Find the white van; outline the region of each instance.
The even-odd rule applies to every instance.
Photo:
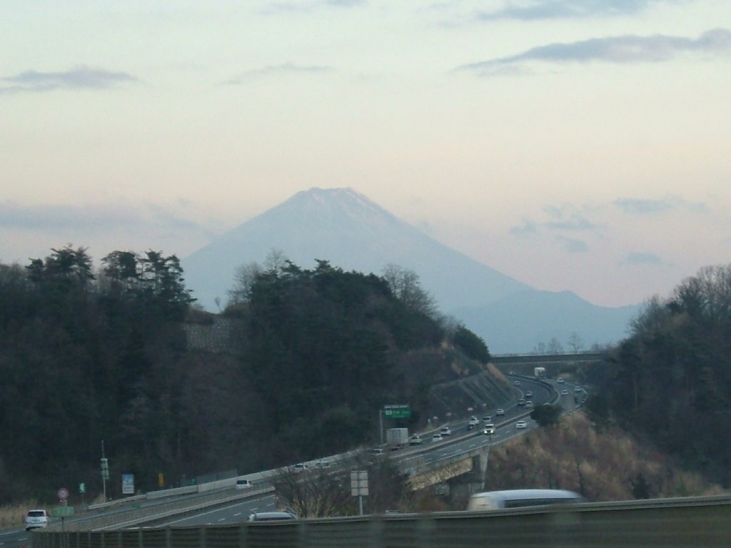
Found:
[[[574,492],[566,490],[540,489],[521,489],[515,490],[492,491],[473,494],[469,499],[467,511],[479,511],[532,506],[539,506],[557,504],[565,504],[587,502],[582,496]]]

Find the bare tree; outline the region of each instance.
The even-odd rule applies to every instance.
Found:
[[[234,285],[228,292],[228,305],[248,302],[250,300],[252,288],[257,275],[263,272],[263,268],[256,262],[252,262],[236,268],[234,278]]]
[[[548,354],[562,354],[564,351],[563,347],[559,341],[554,337],[549,341],[548,346],[546,352]]]
[[[246,303],[250,301],[252,289],[256,278],[265,272],[272,272],[276,274],[281,274],[288,265],[289,261],[283,251],[276,249],[272,249],[267,256],[263,266],[256,262],[252,262],[244,264],[236,268],[234,278],[234,285],[228,292],[228,306],[241,303]]]
[[[394,264],[388,264],[382,272],[382,276],[386,281],[394,295],[407,306],[412,309],[423,313],[432,318],[436,318],[438,314],[438,308],[435,299],[426,291],[421,286],[418,275],[413,271]]]
[[[281,273],[290,262],[283,250],[273,248],[268,254],[264,262],[264,270],[273,272]]]
[[[567,341],[567,344],[573,353],[577,353],[583,349],[584,345],[583,339],[581,337],[577,332],[572,332]]]
[[[275,488],[280,501],[289,508],[299,517],[328,517],[351,514],[355,513],[354,499],[351,495],[349,479],[342,470],[326,468],[312,470],[308,469],[301,470],[291,466],[279,470],[274,481]]]

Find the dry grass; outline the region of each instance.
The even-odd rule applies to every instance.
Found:
[[[5,529],[16,528],[22,526],[24,522],[24,517],[27,511],[31,509],[38,508],[38,503],[35,501],[30,501],[15,505],[8,505],[0,506],[0,529],[5,530]]]
[[[703,479],[700,475],[681,470],[671,460],[648,445],[633,439],[626,433],[617,429],[597,432],[584,414],[577,413],[562,418],[559,426],[551,429],[541,428],[491,450],[485,489],[540,488],[562,488],[581,492],[591,501],[626,500],[634,499],[633,485],[641,477],[646,481],[650,497],[663,497],[719,494],[725,491]]]

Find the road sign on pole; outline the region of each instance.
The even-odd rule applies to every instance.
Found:
[[[59,500],[63,501],[67,499],[69,495],[69,491],[65,488],[60,488],[57,492],[57,497],[58,495]]]
[[[360,515],[363,515],[363,496],[367,496],[369,494],[368,487],[368,472],[360,470],[361,471],[351,471],[351,490],[352,496],[358,496],[359,500],[359,511]]]
[[[409,405],[388,405],[384,406],[384,414],[386,418],[391,419],[406,419],[410,418],[411,414],[411,410]]]
[[[134,474],[122,474],[122,494],[134,494],[135,489],[134,488]]]
[[[353,496],[366,496],[369,494],[368,489],[368,471],[351,471],[351,492]]]

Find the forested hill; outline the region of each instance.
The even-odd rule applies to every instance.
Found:
[[[666,299],[656,297],[647,302],[644,313],[632,324],[632,333],[613,353],[614,365],[595,396],[589,401],[593,419],[600,424],[615,420],[626,429],[651,440],[663,451],[679,458],[685,467],[698,471],[727,488],[731,486],[731,352],[731,265],[702,268],[698,274],[685,280]]]
[[[161,473],[166,485],[179,485],[199,474],[234,468],[250,471],[328,454],[378,440],[378,408],[387,403],[411,403],[415,422],[428,407],[427,391],[432,385],[482,371],[490,356],[484,341],[460,325],[452,325],[441,316],[413,273],[392,269],[384,277],[344,271],[320,260],[314,270],[304,270],[289,262],[250,271],[232,291],[233,303],[223,314],[234,327],[235,353],[214,353],[187,347],[186,326],[192,322],[212,322],[214,317],[195,308],[177,258],[157,252],[115,252],[102,259],[102,267],[96,272],[85,249],[67,247],[24,265],[0,265],[0,487],[0,503],[31,496],[50,501],[59,487],[85,483],[90,497],[101,491],[100,459],[102,443],[112,471],[108,489],[111,495],[119,491],[121,473],[133,473],[139,490],[155,489]]]

